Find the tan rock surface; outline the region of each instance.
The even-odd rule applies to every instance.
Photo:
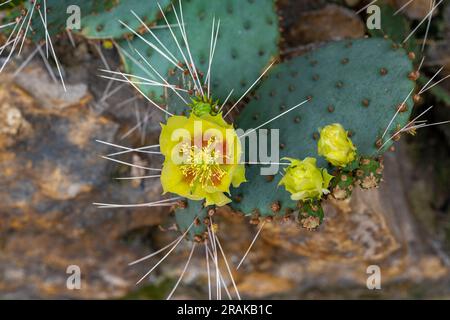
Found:
[[[395,3],[398,8],[399,9],[406,5],[408,5],[401,11],[411,19],[422,19],[428,15],[432,6],[433,0],[413,0],[411,3],[410,0],[395,0]],[[439,11],[438,7],[433,14],[434,17]]]
[[[365,26],[361,19],[351,10],[335,5],[328,5],[319,9],[303,12],[299,17],[297,23],[290,27],[287,33],[289,38],[288,41],[303,44],[350,38],[359,38],[365,35]]]

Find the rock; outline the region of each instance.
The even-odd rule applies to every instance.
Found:
[[[433,245],[433,236],[427,233],[422,225],[418,225],[409,208],[410,198],[405,196],[411,183],[404,179],[410,177],[409,170],[403,173],[401,168],[410,170],[404,163],[408,161],[400,147],[400,154],[385,155],[385,180],[379,188],[365,191],[356,187],[351,200],[328,202],[325,206],[325,221],[317,231],[306,231],[293,221],[275,220],[271,223],[267,223],[240,269],[233,275],[242,297],[247,299],[264,298],[336,298],[340,297],[357,298],[367,297],[400,298],[411,298],[412,292],[423,292],[424,297],[449,296],[448,285],[450,281],[450,267],[448,255]],[[227,210],[219,210],[213,218],[219,226],[218,236],[230,263],[236,266],[246,251],[258,228],[250,225],[248,219]],[[204,256],[199,252],[193,259],[187,273],[188,277],[184,285],[188,287],[197,286],[203,291],[203,297],[207,297],[207,282]],[[186,260],[190,245],[187,241],[182,248],[161,266],[162,274],[177,278]],[[368,277],[367,268],[371,265],[380,266],[383,291],[367,290],[366,283]],[[164,233],[164,241],[157,241],[159,248],[172,240]],[[226,279],[228,290],[233,293],[232,282]],[[226,268],[222,262],[222,272],[226,275]],[[180,297],[185,292],[181,288]]]
[[[409,2],[410,2],[402,11],[405,15],[412,19],[422,19],[429,14],[430,10],[432,7],[433,0],[415,0],[411,2],[410,0],[395,0],[395,3],[398,9],[404,6]],[[439,11],[439,7],[434,11],[433,16],[437,15]]]
[[[114,141],[118,128],[117,123],[91,112],[84,103],[61,107],[59,100],[47,100],[45,107],[23,89],[6,79],[2,79],[0,90],[0,118],[2,122],[0,136],[0,198],[2,202],[0,214],[0,291],[3,298],[105,298],[122,296],[134,288],[134,283],[146,266],[129,268],[127,264],[149,250],[145,237],[135,245],[128,235],[136,230],[147,229],[162,223],[165,212],[159,208],[119,209],[97,209],[93,202],[130,203],[141,203],[161,198],[161,188],[158,182],[143,181],[137,188],[128,183],[115,183],[111,178],[112,170],[129,175],[129,168],[112,164],[99,156],[109,152],[113,149],[94,140]],[[66,270],[69,265],[78,265],[82,273],[82,290],[68,290],[66,286],[67,277]]]
[[[6,97],[6,89],[3,85],[0,89],[0,149],[13,145],[17,141],[23,140],[24,139],[32,134],[32,129],[30,124],[26,120],[23,116],[21,111],[17,108],[15,106],[11,106]]]
[[[309,257],[315,259],[352,262],[368,260],[379,260],[389,255],[400,246],[387,226],[383,212],[376,208],[368,207],[378,200],[380,195],[373,191],[364,192],[360,190],[356,191],[352,199],[350,212],[341,210],[329,204],[326,205],[326,220],[318,232],[310,232],[299,227],[293,220],[288,223],[269,225],[263,236],[266,241],[296,254]],[[368,203],[367,199],[372,199]]]
[[[102,182],[106,173],[106,165],[94,154],[89,151],[98,146],[93,139],[97,138],[103,140],[112,140],[118,126],[102,118],[98,118],[79,108],[70,109],[65,113],[59,114],[44,111],[30,103],[29,97],[15,99],[16,95],[20,96],[26,94],[10,83],[8,87],[8,93],[3,92],[6,101],[15,105],[14,109],[9,108],[9,113],[13,112],[16,116],[14,127],[10,126],[9,132],[17,132],[22,127],[33,128],[33,134],[29,134],[26,140],[22,140],[20,145],[16,142],[14,149],[14,155],[10,161],[2,162],[2,167],[16,173],[7,176],[12,189],[19,187],[23,177],[35,177],[33,185],[41,191],[43,195],[54,199],[65,200],[74,198],[82,193],[91,191],[94,186]],[[11,143],[6,151],[6,155],[12,147]],[[29,202],[33,201],[33,197],[30,193]],[[5,195],[3,199],[11,198]]]
[[[289,279],[284,278],[276,276],[266,273],[253,272],[255,273],[248,273],[245,277],[242,282],[239,283],[238,289],[242,295],[249,296],[256,298],[260,298],[268,296],[287,292],[293,289],[294,283]]]
[[[360,3],[362,1],[360,0],[345,0],[345,2],[348,6],[353,7]]]
[[[87,92],[87,85],[83,83],[75,84],[70,84],[66,83],[66,91],[60,82],[54,82],[47,72],[31,64],[29,67],[25,67],[21,72],[16,75],[15,80],[17,84],[31,95],[33,96],[42,108],[56,108],[63,109],[74,105],[85,104],[93,97]]]
[[[322,8],[301,13],[295,23],[287,29],[286,41],[290,44],[300,45],[304,45],[317,42],[322,42],[347,38],[359,38],[364,36],[365,32],[365,25],[357,15],[353,11],[340,6],[330,4]]]

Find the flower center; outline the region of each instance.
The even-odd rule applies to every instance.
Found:
[[[205,145],[200,147],[195,145],[186,144],[182,146],[181,151],[186,157],[185,163],[181,164],[180,168],[183,175],[189,183],[191,187],[196,183],[200,183],[202,187],[211,186],[215,186],[219,184],[226,173],[220,166],[223,156],[220,151],[214,148],[214,140],[212,137]]]

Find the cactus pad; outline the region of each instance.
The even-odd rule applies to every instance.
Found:
[[[47,27],[50,37],[66,30],[67,26],[67,21],[71,14],[67,12],[69,7],[73,5],[78,6],[80,9],[81,27],[83,27],[84,20],[92,16],[96,18],[111,9],[114,5],[115,1],[111,0],[94,1],[74,0],[47,0],[44,7],[44,1],[40,0],[37,0],[33,9],[33,2],[28,0],[25,4],[25,8],[33,11],[32,25],[33,25],[35,32],[32,36],[32,40],[39,41],[45,39],[45,29],[42,20],[47,18]],[[47,13],[45,16],[45,7],[47,9]],[[77,29],[72,31],[77,32]]]
[[[196,201],[186,200],[184,206],[178,207],[175,211],[175,217],[179,230],[183,233],[190,227],[194,220],[196,220],[190,229],[190,230],[186,236],[191,240],[203,238],[204,232],[206,231],[205,220],[208,216],[208,208],[204,208],[201,201]]]
[[[96,14],[90,14],[83,16],[81,33],[88,38],[119,38],[126,34],[132,33],[118,21],[120,20],[134,30],[138,30],[142,26],[138,19],[132,14],[131,10],[137,14],[141,20],[150,25],[157,19],[159,12],[158,1],[162,8],[164,8],[171,2],[167,0],[151,1],[133,0],[125,0],[120,1],[113,1],[114,5],[108,10],[105,10]]]
[[[144,3],[142,0],[128,0],[124,1],[110,0],[91,1],[79,0],[46,0],[45,5],[43,0],[36,0],[36,4],[33,9],[33,1],[28,1],[24,3],[26,10],[33,10],[32,24],[34,28],[34,34],[28,34],[33,40],[38,41],[45,39],[45,30],[41,21],[47,19],[47,26],[50,36],[61,33],[67,29],[67,22],[73,12],[67,9],[72,5],[80,7],[81,30],[72,30],[73,32],[80,33],[88,38],[118,38],[131,33],[127,28],[122,25],[119,21],[120,20],[127,24],[132,30],[138,30],[141,24],[131,12],[132,10],[146,23],[151,25],[158,18],[159,9],[156,1],[152,1]],[[168,0],[160,0],[159,3],[164,8],[171,2]],[[16,11],[16,16],[21,10],[21,6],[17,5],[12,11]],[[43,12],[46,7],[47,15]]]
[[[214,15],[217,23],[220,18],[220,27],[212,66],[211,89],[214,97],[222,102],[233,88],[234,90],[231,100],[239,98],[258,77],[271,58],[278,55],[278,42],[279,38],[278,21],[273,0],[246,1],[238,0],[214,0],[210,1],[198,0],[182,1],[185,27],[192,57],[197,68],[206,75],[208,68],[212,23]],[[138,50],[158,71],[162,75],[167,75],[170,68],[175,68],[172,64],[137,36],[129,43],[125,40],[118,44],[145,67],[145,64],[134,49]],[[176,58],[178,62],[183,60],[169,29],[153,29],[155,34]],[[130,58],[123,54],[126,69],[128,73],[149,78],[147,74]],[[160,100],[163,90],[159,88],[145,86],[140,88],[153,99]],[[189,59],[178,27],[173,27],[173,32],[177,37],[181,47],[185,52],[185,56]],[[170,25],[177,24],[176,16],[173,11],[166,14]],[[157,44],[156,40],[147,32],[141,35],[149,41]],[[176,1],[175,5],[180,19],[180,11]],[[157,23],[161,26],[165,23],[163,18]],[[158,77],[154,78],[159,81]]]
[[[249,103],[239,116],[237,123],[240,128],[247,129],[254,128],[278,115],[282,112],[306,99],[310,99],[309,102],[266,125],[265,129],[280,129],[280,157],[291,157],[302,159],[309,156],[317,158],[317,166],[327,167],[326,161],[317,155],[318,129],[332,123],[340,123],[352,134],[351,138],[360,155],[373,157],[379,154],[378,147],[397,130],[398,126],[404,126],[409,118],[413,104],[411,96],[406,101],[407,108],[402,108],[382,141],[380,138],[399,107],[416,85],[408,76],[414,67],[405,50],[384,39],[374,38],[332,43],[303,56],[297,57],[272,69],[268,78],[256,92],[258,98]],[[280,214],[284,214],[284,210],[295,208],[296,204],[283,188],[276,188],[281,176],[277,174],[272,180],[260,175],[260,165],[249,165],[246,172],[247,178],[251,183],[244,184],[233,193],[242,200],[232,206],[248,215],[256,210],[263,216],[272,216],[276,214],[271,208],[273,203],[280,203]],[[388,142],[381,152],[387,149],[392,142]]]

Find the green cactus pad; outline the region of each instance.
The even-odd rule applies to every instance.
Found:
[[[394,7],[388,4],[379,3],[381,18],[381,29],[372,29],[368,30],[369,34],[374,37],[384,37],[386,36],[393,41],[401,45],[410,32],[410,22],[401,14],[394,15],[396,11]],[[416,39],[412,36],[403,46],[406,50],[415,52],[418,55],[420,55],[420,48],[416,44]]]
[[[197,68],[206,75],[208,68],[211,33],[213,17],[221,21],[217,43],[211,70],[211,90],[214,98],[222,102],[233,88],[234,90],[231,100],[237,100],[259,76],[272,58],[278,55],[278,42],[279,38],[278,21],[273,0],[261,0],[257,1],[245,0],[213,0],[209,1],[199,0],[182,1],[185,26],[192,57]],[[158,71],[161,75],[166,76],[173,65],[136,35],[130,42],[123,40],[119,44],[127,73],[149,78],[149,76],[142,68],[149,68],[134,49],[139,51]],[[174,56],[179,63],[183,59],[168,29],[153,30],[156,35]],[[162,101],[163,89],[155,87],[144,86],[140,88],[150,97],[158,101]],[[177,36],[179,44],[185,52],[185,56],[189,59],[181,37],[180,28],[174,27],[173,31]],[[166,14],[170,24],[177,24],[175,15],[173,11]],[[157,44],[156,40],[147,32],[141,36],[153,43]],[[159,26],[165,23],[163,19],[157,22]],[[175,5],[179,15],[178,0]],[[156,75],[155,80],[161,81]],[[128,57],[133,56],[134,61]]]
[[[245,129],[255,128],[306,99],[310,101],[263,127],[267,129],[280,129],[280,157],[291,157],[301,159],[308,157],[316,157],[318,167],[327,167],[326,161],[317,155],[318,128],[333,123],[341,123],[351,134],[351,138],[360,155],[375,156],[379,154],[378,147],[394,133],[397,127],[405,125],[409,118],[413,104],[412,98],[407,99],[408,108],[397,115],[383,141],[379,140],[399,106],[415,88],[415,82],[409,79],[408,75],[413,69],[412,63],[403,49],[391,46],[393,42],[378,38],[331,43],[313,52],[286,62],[272,69],[268,78],[256,92],[257,99],[250,102],[244,109],[237,120],[238,127]],[[281,206],[280,214],[290,208],[295,208],[296,203],[290,199],[288,192],[277,186],[282,175],[278,174],[272,179],[260,175],[260,165],[248,165],[245,177],[252,182],[244,184],[233,193],[241,198],[240,203],[233,203],[233,207],[248,215],[257,209],[262,216],[274,215],[270,205],[278,201]],[[382,151],[389,147],[392,142],[388,142]]]
[[[208,216],[208,208],[203,207],[202,201],[195,201],[187,200],[185,209],[180,207],[175,210],[175,218],[179,229],[183,234],[191,225],[195,218],[198,221],[191,228],[187,236],[188,239],[193,240],[195,236],[199,236],[203,237],[204,233],[207,229],[204,223],[204,219]]]
[[[142,26],[138,19],[130,12],[133,11],[138,15],[141,20],[150,25],[154,23],[159,16],[160,11],[158,6],[158,2],[163,9],[170,3],[170,0],[147,1],[137,0],[123,0],[121,1],[113,1],[114,5],[109,10],[105,10],[96,14],[89,14],[83,17],[81,34],[89,38],[119,38],[126,34],[130,34],[132,32],[129,30],[118,21],[120,20],[134,30],[138,30]]]
[[[68,20],[74,12],[68,9],[71,5],[80,7],[81,30],[71,30],[76,33],[80,33],[88,38],[119,38],[131,32],[118,21],[120,20],[127,24],[132,30],[137,30],[141,27],[141,23],[131,12],[132,9],[146,24],[152,25],[158,17],[159,9],[156,1],[143,2],[142,0],[128,0],[124,1],[110,0],[89,1],[81,0],[46,0],[45,5],[43,0],[37,0],[34,9],[32,1],[26,1],[23,6],[28,10],[33,10],[32,24],[34,28],[34,34],[30,33],[27,35],[37,42],[45,39],[45,30],[41,19],[47,20],[47,26],[50,36],[58,34],[66,30]],[[170,0],[160,0],[159,3],[163,9],[170,3]],[[18,5],[12,10],[20,12],[22,6]],[[46,7],[47,15],[43,12]],[[43,16],[39,14],[38,8]]]
[[[386,4],[379,4],[382,19],[381,20],[381,29],[370,29],[368,30],[371,36],[378,37],[389,36],[394,42],[401,43],[409,33],[410,25],[407,19],[400,14],[394,16],[396,9],[390,5]]]
[[[192,100],[199,100],[200,98],[193,95],[192,84],[187,77],[179,69],[175,69],[170,71],[167,79],[168,83],[186,91],[177,91],[177,93],[173,90],[169,89],[165,89],[164,100],[167,106],[167,110],[171,113],[175,115],[187,115],[191,112],[192,108]]]
[[[44,0],[37,0],[34,10],[32,1],[25,2],[25,8],[28,10],[33,10],[33,14],[32,23],[35,32],[33,35],[29,33],[32,39],[36,41],[40,41],[45,39],[45,30],[42,19],[47,19],[47,28],[50,35],[51,36],[58,34],[66,30],[68,18],[71,16],[72,12],[68,13],[68,8],[73,5],[80,7],[81,27],[83,27],[84,21],[90,17],[98,17],[107,12],[115,5],[115,1],[113,0],[90,1],[78,0],[46,0],[44,7]],[[47,10],[47,14],[45,14],[45,7]],[[16,8],[20,10],[20,6]],[[77,32],[77,30],[73,30],[73,32]]]

